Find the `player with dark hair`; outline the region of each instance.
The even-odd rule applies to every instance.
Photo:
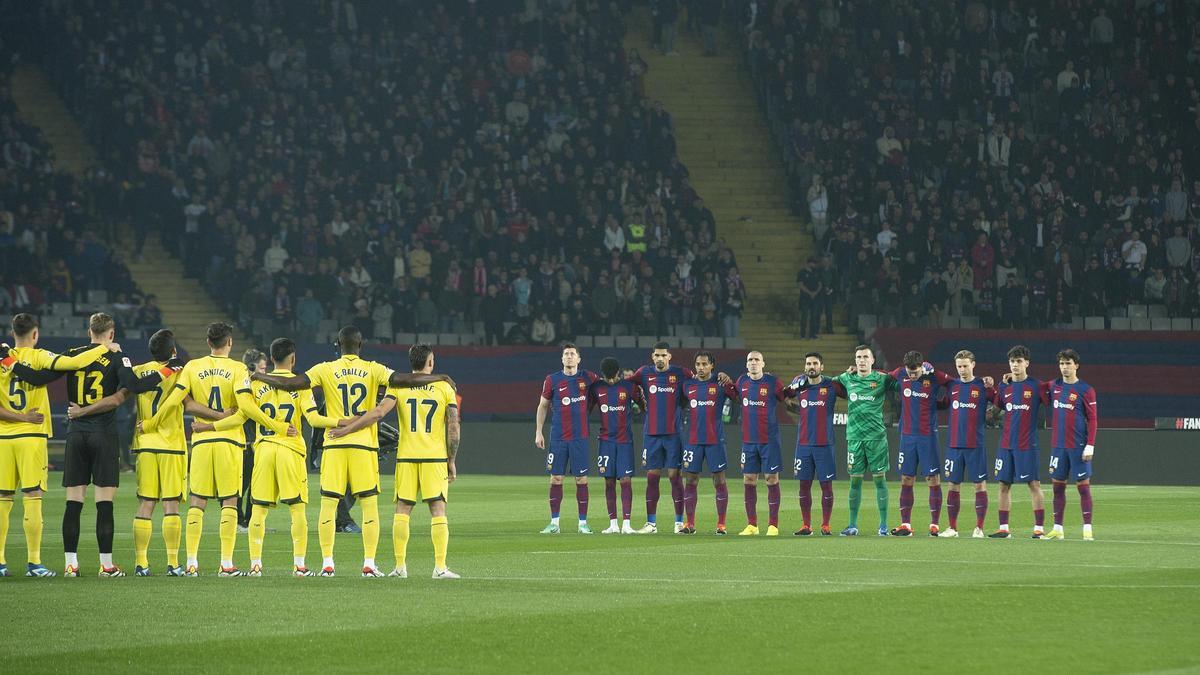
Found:
[[[1044,534],[1044,500],[1039,476],[1040,456],[1037,434],[1038,413],[1044,399],[1044,389],[1042,384],[1028,375],[1030,352],[1026,346],[1014,346],[1007,354],[1010,372],[1005,374],[993,395],[992,403],[1005,411],[995,463],[995,476],[1000,482],[999,529],[988,537],[1006,539],[1012,536],[1009,530],[1009,514],[1011,510],[1011,485],[1016,482],[1028,484],[1035,521],[1032,538],[1041,538]]]
[[[695,534],[695,514],[698,498],[699,473],[706,462],[714,483],[717,517],[716,535],[725,535],[728,492],[726,479],[727,451],[722,411],[726,402],[737,398],[738,392],[732,383],[719,384],[714,376],[715,360],[712,352],[700,351],[695,356],[695,377],[683,380],[681,401],[687,416],[688,430],[682,458],[686,477],[685,496],[685,509],[686,519],[682,534]]]
[[[983,528],[988,508],[987,475],[987,460],[984,437],[988,402],[996,395],[991,377],[979,378],[974,375],[975,355],[967,350],[961,350],[955,356],[955,366],[959,377],[950,381],[947,396],[949,400],[948,442],[944,466],[944,477],[950,483],[946,501],[949,523],[949,527],[938,534],[939,538],[958,538],[958,516],[960,508],[961,486],[965,476],[969,476],[974,484],[976,521],[972,536],[977,539],[986,537]]]
[[[243,480],[238,502],[238,533],[248,533],[253,506],[250,492],[254,461],[254,446],[256,439],[257,425],[247,420],[244,429],[246,436],[246,446],[243,452]],[[268,372],[268,359],[267,354],[256,348],[249,348],[243,354],[241,359],[248,372],[257,372],[264,373]]]
[[[26,577],[51,577],[56,574],[42,564],[40,552],[43,529],[42,499],[47,487],[48,440],[53,434],[47,386],[20,381],[14,369],[19,365],[35,370],[74,371],[88,366],[109,353],[111,340],[102,338],[100,343],[73,355],[58,355],[36,347],[39,337],[38,321],[32,314],[20,313],[12,317],[11,326],[16,345],[10,349],[7,345],[0,346],[0,576],[9,576],[4,551],[15,492],[22,492],[24,530],[28,555]]]
[[[1045,538],[1060,540],[1064,538],[1063,520],[1066,498],[1066,482],[1069,477],[1074,479],[1079,493],[1083,524],[1082,536],[1085,541],[1093,541],[1092,512],[1093,508],[1090,481],[1098,424],[1096,391],[1077,376],[1081,358],[1074,349],[1065,349],[1056,354],[1061,376],[1047,386],[1052,429],[1052,452],[1049,466],[1052,480],[1054,526]]]
[[[459,408],[455,391],[446,381],[409,388],[389,388],[383,401],[371,411],[344,427],[329,432],[333,439],[379,421],[395,407],[398,414],[398,431],[393,540],[396,564],[389,577],[407,578],[406,556],[410,533],[411,512],[419,496],[427,503],[431,516],[431,536],[434,552],[433,578],[447,580],[461,578],[458,574],[448,569],[446,561],[449,541],[449,530],[446,509],[449,486],[457,479],[456,458],[461,438]],[[407,352],[412,373],[432,374],[435,364],[434,352],[428,344],[413,344]]]
[[[351,434],[325,440],[321,464],[321,503],[318,521],[318,534],[323,557],[321,576],[330,577],[336,573],[333,557],[336,513],[340,501],[347,490],[357,498],[361,509],[364,558],[362,573],[363,577],[382,577],[386,574],[378,569],[375,558],[380,532],[378,509],[379,479],[378,464],[378,425],[366,425]],[[411,387],[451,380],[443,375],[398,373],[381,364],[360,358],[362,332],[354,326],[345,326],[338,333],[338,348],[342,355],[336,360],[316,364],[304,373],[291,375],[251,373],[250,380],[264,383],[283,391],[296,391],[318,387],[322,389],[327,416],[338,419],[357,417],[365,414],[378,397],[379,391],[391,386]]]
[[[798,393],[786,402],[788,409],[797,414],[797,437],[794,460],[794,472],[799,481],[799,498],[803,523],[801,528],[793,533],[798,536],[809,536],[813,534],[811,526],[812,496],[811,491],[814,477],[818,480],[822,494],[822,523],[820,529],[822,535],[831,536],[830,523],[834,502],[832,482],[836,477],[836,465],[833,453],[835,438],[833,421],[837,396],[845,397],[845,390],[842,384],[823,376],[823,358],[820,353],[810,352],[805,355],[805,373],[794,378],[789,388]]]
[[[535,446],[547,450],[546,469],[550,477],[549,501],[550,521],[541,534],[556,534],[560,532],[559,515],[563,492],[563,480],[568,467],[575,480],[578,511],[578,533],[593,534],[586,520],[589,498],[587,476],[589,465],[587,400],[589,387],[599,379],[595,373],[580,369],[581,357],[578,349],[572,342],[562,344],[561,360],[563,369],[545,376],[536,413]],[[551,422],[551,436],[548,448],[542,431],[548,415]]]
[[[942,505],[941,470],[937,436],[937,417],[938,401],[944,397],[944,390],[952,378],[947,374],[937,370],[925,360],[921,352],[909,351],[904,355],[902,367],[895,369],[888,374],[897,380],[900,393],[900,421],[899,425],[900,443],[897,466],[901,477],[900,506],[901,524],[890,531],[893,536],[912,536],[911,513],[913,508],[915,479],[918,469],[928,483],[930,519],[929,534],[936,537],[940,530],[939,524]]]
[[[652,534],[657,532],[657,509],[661,472],[666,469],[675,509],[675,532],[680,532],[684,526],[684,489],[681,474],[683,449],[680,434],[680,394],[682,381],[695,376],[690,369],[671,365],[670,345],[664,341],[656,343],[651,354],[653,365],[640,367],[630,379],[641,388],[646,402],[642,463],[646,470],[647,484],[646,497],[647,522],[637,533]]]
[[[597,471],[605,479],[605,495],[610,524],[601,534],[636,534],[631,524],[632,498],[632,477],[634,473],[634,453],[631,423],[634,404],[644,407],[644,402],[637,387],[627,380],[621,378],[621,368],[616,358],[606,356],[601,362],[601,372],[603,379],[592,383],[587,392],[589,410],[600,408],[599,448],[597,458]],[[616,505],[616,484],[620,482],[622,519],[619,524]]]

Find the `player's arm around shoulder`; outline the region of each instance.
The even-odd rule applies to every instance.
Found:
[[[51,357],[48,368],[51,370],[66,371],[78,370],[86,367],[110,351],[109,345],[99,344],[73,355],[56,355],[42,350],[38,350]]]
[[[197,361],[189,361],[179,374],[168,396],[160,405],[157,412],[149,419],[138,422],[139,428],[143,433],[150,433],[166,418],[172,408],[179,405],[183,405],[184,401],[188,396],[192,387],[193,375],[197,367]]]
[[[311,389],[307,389],[291,394],[295,398],[303,416],[310,426],[316,428],[332,428],[337,426],[340,420],[338,418],[321,414],[320,409],[316,404]]]
[[[333,427],[330,431],[326,432],[326,436],[331,439],[340,438],[377,423],[397,406],[397,394],[395,389],[389,389],[382,401],[369,411],[357,417],[344,420],[333,419]]]

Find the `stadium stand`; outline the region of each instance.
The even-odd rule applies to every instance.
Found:
[[[353,14],[335,13],[328,3],[217,2],[213,13],[165,3],[148,10],[118,1],[55,6],[43,14],[49,31],[61,37],[49,68],[107,163],[140,186],[134,222],[138,253],[151,232],[256,337],[294,332],[305,339],[326,340],[332,326],[353,322],[375,341],[393,341],[398,333],[453,335],[452,342],[522,343],[593,334],[735,336],[745,294],[732,253],[714,237],[714,217],[687,182],[687,170],[675,156],[671,115],[639,94],[636,70],[619,45],[625,29],[619,6],[605,3],[356,3]]]

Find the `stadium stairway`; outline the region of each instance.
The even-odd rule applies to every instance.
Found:
[[[76,123],[51,83],[39,68],[26,64],[15,67],[11,81],[11,93],[14,101],[23,116],[41,129],[46,140],[53,150],[59,168],[64,169],[77,176],[82,176],[96,158],[95,151],[86,140],[82,130]]]
[[[179,343],[189,354],[202,354],[207,351],[205,328],[212,320],[229,320],[197,281],[183,278],[178,266],[152,234],[146,243],[142,261],[134,260],[127,256],[125,261],[135,282],[143,291],[157,295],[165,323],[175,331]],[[15,69],[12,80],[12,96],[20,112],[42,130],[60,166],[77,175],[83,174],[96,160],[96,153],[51,83],[38,68],[30,65],[21,65]],[[121,234],[123,247],[115,252],[119,255],[132,248],[133,239],[132,230],[128,223],[121,223]],[[247,331],[241,329],[235,340],[235,354],[252,343],[246,336]]]
[[[739,51],[724,45],[717,57],[704,57],[699,39],[681,28],[677,46],[678,56],[665,56],[651,47],[649,14],[638,14],[626,36],[625,48],[637,50],[649,66],[644,80],[647,98],[660,101],[673,118],[678,154],[690,174],[690,182],[716,217],[718,237],[725,239],[734,251],[748,296],[740,330],[748,348],[763,351],[769,371],[789,376],[803,371],[803,354],[813,350],[824,353],[836,373],[849,363],[857,337],[846,328],[844,310],[835,307],[835,332],[814,341],[798,340],[796,275],[805,260],[815,252],[804,222],[791,213],[785,172]]]

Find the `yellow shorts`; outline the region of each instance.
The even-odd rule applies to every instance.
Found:
[[[186,491],[187,456],[185,451],[153,450],[141,450],[137,454],[136,464],[137,494],[141,500],[181,500]]]
[[[30,492],[47,489],[48,461],[47,438],[43,436],[24,436],[20,437],[0,439],[0,493]]]
[[[305,457],[292,450],[273,443],[259,443],[255,448],[253,469],[251,478],[250,497],[253,504],[272,506],[278,502],[286,504],[307,503],[308,485]]]
[[[378,453],[362,448],[327,448],[322,452],[320,471],[321,495],[332,497],[340,497],[348,492],[356,496],[367,496],[379,494]]]
[[[224,441],[210,441],[194,444],[192,448],[189,475],[191,494],[199,498],[222,500],[237,497],[240,493],[242,484],[243,450],[241,445]]]
[[[396,493],[395,500],[415,504],[419,493],[425,502],[430,502],[439,499],[448,500],[448,465],[446,461],[426,462],[414,462],[399,460],[396,466]]]

